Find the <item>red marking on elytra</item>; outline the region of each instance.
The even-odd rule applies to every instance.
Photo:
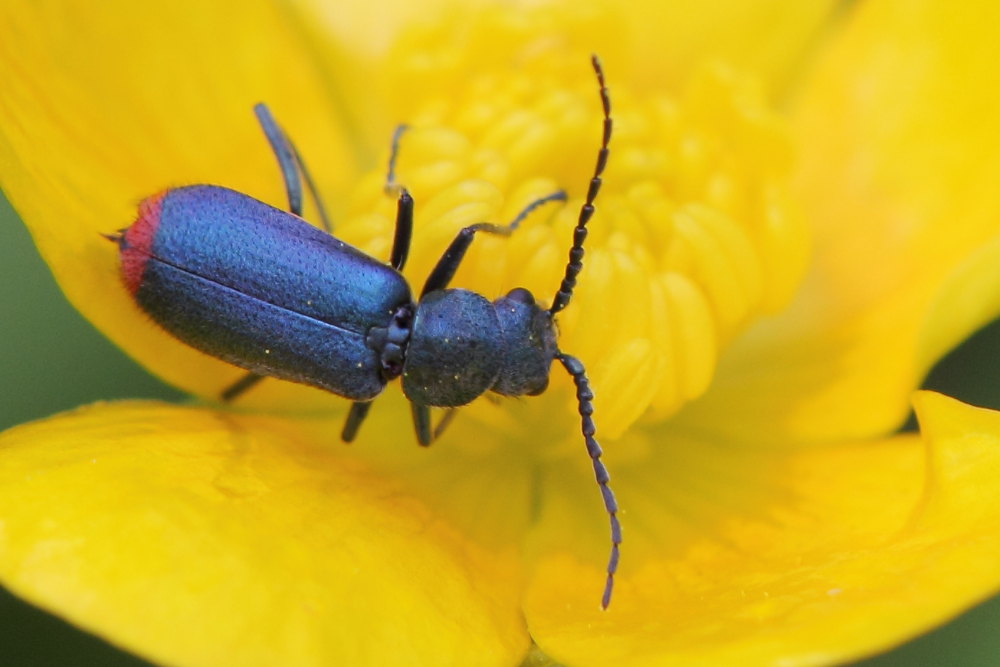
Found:
[[[141,284],[146,264],[152,253],[152,246],[160,219],[162,200],[168,192],[164,191],[142,201],[139,206],[138,216],[134,223],[125,231],[120,247],[121,270],[123,279],[127,288],[131,294],[135,295]]]

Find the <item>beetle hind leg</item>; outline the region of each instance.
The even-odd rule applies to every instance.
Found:
[[[432,438],[430,411],[429,406],[411,402],[411,410],[415,433],[419,444],[426,447],[431,444]]]
[[[221,392],[220,399],[224,402],[230,402],[244,393],[258,383],[264,376],[251,372],[249,372]]]
[[[304,182],[315,205],[323,227],[328,233],[332,231],[332,226],[314,182],[300,154],[286,134],[276,122],[265,104],[258,103],[253,110],[278,162],[286,188],[290,212],[302,218],[303,208],[302,184],[300,178]]]

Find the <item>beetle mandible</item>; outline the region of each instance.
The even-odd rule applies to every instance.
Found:
[[[449,411],[432,432],[429,408],[462,406],[488,391],[506,396],[537,395],[546,389],[551,363],[557,359],[575,382],[581,428],[610,521],[612,542],[601,608],[609,606],[621,537],[617,506],[594,432],[592,393],[582,362],[557,348],[553,316],[569,304],[582,264],[587,229],[607,161],[612,130],[609,95],[597,56],[591,58],[604,114],[601,141],[585,200],[580,210],[564,275],[548,309],[541,307],[528,290],[518,287],[492,302],[475,292],[448,287],[477,231],[508,236],[531,211],[547,202],[567,199],[562,190],[532,202],[506,225],[481,222],[462,228],[431,271],[416,303],[402,274],[412,233],[414,201],[407,189],[395,183],[394,167],[403,125],[393,135],[386,190],[397,194],[395,234],[388,266],[334,237],[327,215],[300,154],[262,103],[253,108],[277,159],[284,180],[290,214],[238,192],[214,185],[196,185],[166,190],[143,201],[133,225],[107,237],[118,244],[123,282],[140,308],[169,333],[194,348],[250,371],[220,395],[230,401],[267,376],[310,385],[353,400],[341,437],[348,442],[355,437],[374,399],[389,381],[401,376],[419,443],[427,446],[442,430],[453,411]],[[318,210],[325,232],[302,220],[303,180]]]

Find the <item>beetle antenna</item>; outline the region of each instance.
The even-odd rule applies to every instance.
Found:
[[[569,258],[560,287],[553,300],[549,313],[553,315],[566,307],[571,299],[577,276],[582,269],[582,261],[584,254],[583,244],[587,235],[586,225],[594,213],[594,202],[602,184],[601,177],[605,168],[609,152],[608,147],[612,132],[612,120],[610,114],[610,100],[604,77],[603,70],[597,56],[593,55],[591,60],[599,86],[599,93],[604,114],[601,146],[598,152],[595,168],[591,178],[585,203],[582,205],[573,237],[573,244],[569,252]]]
[[[617,517],[618,507],[615,497],[608,484],[610,478],[606,468],[601,460],[602,450],[594,436],[596,429],[592,418],[593,408],[593,394],[583,364],[573,356],[560,352],[555,355],[571,376],[575,384],[582,429],[589,455],[592,461],[595,474],[610,521],[611,547],[607,568],[607,577],[601,601],[602,609],[606,609],[609,605],[619,558],[619,546],[622,540],[620,523]]]

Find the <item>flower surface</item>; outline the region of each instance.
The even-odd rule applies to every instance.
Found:
[[[12,591],[138,654],[168,664],[518,664],[532,646],[566,664],[827,664],[878,652],[941,622],[998,589],[1000,416],[930,393],[916,395],[921,434],[894,435],[928,366],[998,311],[996,171],[996,78],[988,56],[996,23],[969,9],[862,4],[849,12],[832,3],[728,2],[705,8],[551,3],[328,8],[304,3],[253,3],[238,10],[213,6],[5,7],[0,60],[7,75],[0,97],[0,182],[73,305],[141,364],[204,401],[196,407],[133,402],[93,405],[0,435],[0,581]],[[595,416],[622,509],[625,539],[615,599],[606,613],[598,605],[608,538],[568,379],[555,372],[545,395],[514,401],[476,401],[428,451],[412,445],[408,409],[397,387],[386,390],[351,449],[335,442],[346,400],[269,379],[227,407],[215,399],[241,372],[174,341],[140,312],[119,281],[115,249],[99,236],[130,224],[136,201],[162,188],[199,182],[225,185],[281,207],[283,187],[249,108],[265,100],[299,147],[335,220],[335,235],[376,257],[388,257],[396,203],[382,191],[391,129],[406,122],[396,173],[417,201],[414,242],[405,274],[415,291],[459,228],[478,221],[506,222],[537,198],[565,188],[569,202],[538,209],[511,238],[477,238],[453,283],[493,297],[521,285],[547,303],[555,291],[600,140],[601,105],[587,60],[593,51],[605,62],[616,130],[574,302],[558,317],[560,347],[585,361],[597,394]]]

